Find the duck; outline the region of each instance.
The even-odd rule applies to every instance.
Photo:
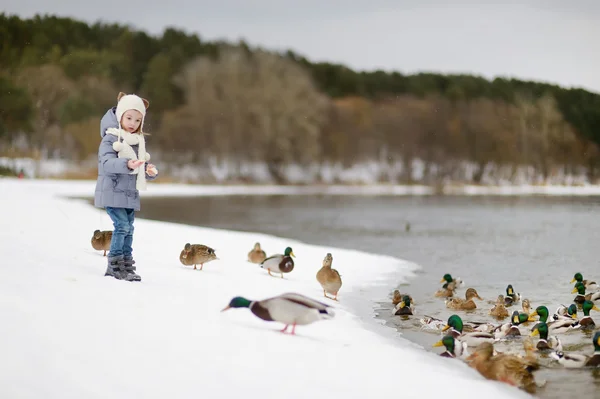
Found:
[[[239,296],[232,298],[227,306],[220,311],[222,312],[236,308],[247,308],[257,317],[265,321],[283,323],[284,327],[280,332],[287,333],[289,326],[292,326],[291,335],[295,335],[295,329],[297,325],[308,325],[321,320],[332,319],[335,314],[331,306],[298,293],[292,293],[290,292],[261,300],[255,301]]]
[[[520,388],[529,393],[535,393],[537,387],[533,373],[540,368],[538,362],[530,357],[521,357],[514,355],[502,353],[494,356],[494,349],[493,344],[489,342],[485,342],[475,349],[473,353],[467,357],[467,364],[479,372],[484,377],[488,379],[503,382]]]
[[[592,340],[594,347],[594,353],[590,356],[582,354],[569,353],[565,353],[561,349],[551,354],[551,356],[560,364],[566,368],[600,367],[600,331],[597,331],[593,336]]]
[[[541,305],[536,308],[529,316],[529,321],[535,321],[535,316],[539,316],[539,322],[543,322],[547,323],[550,332],[556,334],[564,333],[570,331],[580,328],[579,322],[576,320],[558,320],[548,321],[549,312],[546,306]],[[537,326],[537,324],[532,327],[531,331],[533,331]]]
[[[577,308],[576,304],[571,304],[568,308],[564,305],[560,305],[553,316],[554,321],[555,320],[566,320],[573,319],[577,320]]]
[[[494,342],[494,336],[490,333],[477,331],[465,333],[463,332],[463,328],[464,328],[462,319],[458,315],[454,314],[449,317],[446,326],[443,327],[442,331],[444,332],[448,330],[450,331],[446,334],[452,335],[454,338],[458,338],[464,342],[470,347],[476,347],[482,343],[487,342]]]
[[[456,278],[454,278],[450,275],[452,274],[444,274],[444,275],[440,281],[440,283],[454,283],[454,287],[457,288],[461,287],[463,283],[462,279],[458,277]]]
[[[446,324],[443,320],[435,318],[435,317],[425,315],[421,318],[419,320],[422,329],[426,329],[440,331],[443,329]]]
[[[451,283],[445,283],[440,290],[436,291],[435,296],[438,297],[447,297],[445,298],[453,297],[455,293],[456,288],[456,284],[453,282],[449,282]]]
[[[456,339],[451,335],[446,335],[440,340],[432,345],[434,347],[439,347],[444,346],[446,350],[439,355],[443,357],[454,358],[466,358],[468,355],[468,347],[466,343]]]
[[[520,300],[520,294],[514,292],[514,287],[510,284],[509,284],[506,289],[506,295],[504,298],[504,302],[505,306],[511,306],[516,303]]]
[[[286,247],[283,254],[278,254],[270,256],[260,263],[260,267],[268,271],[269,275],[273,276],[270,272],[275,272],[280,273],[282,279],[284,273],[290,273],[294,268],[294,262],[292,258],[295,256],[291,247]]]
[[[578,304],[583,304],[586,300],[593,301],[600,299],[600,292],[586,294],[586,289],[583,283],[577,282],[571,293],[578,293],[572,301]]]
[[[518,325],[522,323],[521,317],[518,311],[515,310],[512,314],[510,323],[503,324],[497,327],[494,331],[494,337],[498,340],[504,338],[511,338],[521,336],[520,330]]]
[[[579,320],[579,324],[582,329],[591,329],[595,328],[595,323],[590,314],[590,310],[600,311],[600,310],[592,301],[586,300],[582,305],[582,309],[584,316]]]
[[[322,288],[324,297],[337,301],[337,296],[342,284],[341,276],[337,270],[332,268],[333,257],[331,253],[327,253],[322,263],[322,268],[317,272],[316,277]],[[329,297],[327,294],[333,295],[333,298]]]
[[[410,299],[408,295],[404,295],[401,302],[395,307],[394,314],[397,315],[413,315],[414,310],[414,306],[411,304]]]
[[[399,304],[402,300],[402,298],[404,295],[400,293],[400,291],[396,289],[396,290],[393,291],[392,300],[392,304],[395,306]],[[415,303],[413,299],[412,296],[411,296],[407,294],[412,304],[416,304]]]
[[[528,299],[523,299],[522,302],[522,308],[524,313],[528,315],[531,313],[531,307],[530,300]]]
[[[504,304],[504,297],[503,295],[499,295],[496,303],[494,307],[489,311],[489,315],[493,316],[498,319],[501,320],[509,316],[508,310],[506,308]]]
[[[107,231],[95,230],[91,240],[91,244],[94,249],[99,251],[104,250],[103,256],[106,256],[107,250],[109,252],[112,238],[112,231]]]
[[[556,351],[562,351],[563,347],[561,342],[556,336],[552,336],[548,337],[548,326],[545,322],[541,322],[536,325],[530,335],[530,336],[534,336],[539,335],[540,338],[536,346],[538,351],[544,351],[544,352],[553,350]]]
[[[445,303],[447,308],[457,310],[472,310],[477,308],[477,306],[473,299],[474,298],[482,299],[474,288],[468,288],[465,293],[465,299],[457,298],[453,298],[447,299]]]
[[[180,254],[180,262],[185,266],[194,266],[194,270],[197,270],[197,264],[201,265],[199,270],[202,270],[204,264],[218,259],[214,249],[205,245],[199,244],[194,244],[186,243],[183,249]]]
[[[256,242],[254,245],[253,249],[248,253],[248,260],[250,263],[259,264],[263,262],[266,258],[266,254],[264,250],[262,249],[260,243]]]
[[[580,282],[585,286],[586,290],[591,291],[597,291],[600,287],[596,282],[592,281],[584,280],[582,275],[580,272],[576,272],[574,276],[570,283],[579,282]]]

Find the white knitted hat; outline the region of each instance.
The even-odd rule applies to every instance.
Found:
[[[143,133],[143,125],[146,113],[146,108],[149,106],[148,101],[143,99],[135,94],[131,94],[127,95],[121,92],[118,96],[118,103],[116,109],[116,115],[119,126],[121,129],[121,119],[124,113],[129,110],[135,110],[139,111],[142,115],[142,120],[140,124],[139,131]]]

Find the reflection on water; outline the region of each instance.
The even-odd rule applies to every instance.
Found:
[[[576,271],[582,272],[585,278],[600,279],[596,248],[600,238],[597,215],[600,199],[592,197],[474,197],[278,196],[235,196],[227,197],[144,198],[139,217],[236,230],[255,231],[293,238],[315,244],[355,249],[395,256],[420,264],[423,268],[414,280],[399,289],[411,294],[415,300],[416,315],[406,320],[391,315],[391,301],[375,305],[378,316],[399,329],[406,338],[432,351],[431,345],[439,339],[439,334],[422,331],[418,319],[425,314],[445,320],[455,311],[466,320],[493,320],[487,315],[495,299],[510,284],[535,306],[546,305],[552,314],[560,304],[570,305],[572,298],[570,281]],[[537,379],[549,381],[537,394],[544,398],[560,398],[575,393],[581,397],[596,397],[600,381],[599,370],[565,370],[547,359],[541,360],[549,366],[536,373]],[[446,310],[443,300],[432,295],[440,287],[439,280],[445,272],[461,278],[467,283],[458,293],[462,296],[466,287],[475,287],[483,299],[474,312]],[[590,354],[594,351],[589,335],[577,331],[559,336],[566,351]],[[411,223],[410,231],[405,230],[406,223]],[[591,314],[599,322],[598,314]]]

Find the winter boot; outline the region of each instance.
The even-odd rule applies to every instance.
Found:
[[[123,256],[107,257],[108,265],[104,276],[110,276],[116,279],[120,280],[124,278],[127,274],[124,268]]]
[[[136,267],[134,266],[135,262],[132,257],[125,257],[124,260],[124,265],[125,275],[124,279],[127,281],[141,281],[141,276],[139,276],[136,272]]]

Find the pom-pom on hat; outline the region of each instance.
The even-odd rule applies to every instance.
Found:
[[[118,102],[115,113],[120,129],[121,127],[121,120],[124,113],[129,110],[136,110],[142,114],[142,120],[140,124],[139,131],[143,133],[143,125],[146,113],[146,109],[149,107],[149,103],[147,100],[140,97],[134,94],[127,94],[120,92],[117,98]]]

